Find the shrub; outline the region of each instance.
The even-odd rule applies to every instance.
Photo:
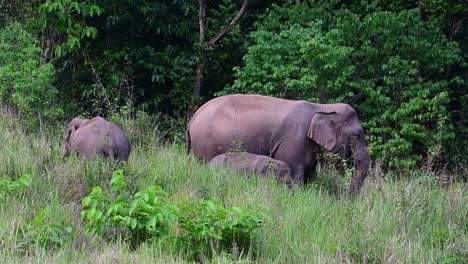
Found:
[[[178,247],[192,256],[200,260],[204,256],[212,257],[212,252],[220,252],[233,247],[246,251],[252,246],[252,241],[255,241],[253,230],[262,226],[262,219],[264,215],[248,209],[242,209],[238,207],[234,207],[226,209],[217,198],[212,198],[207,200],[199,202],[198,201],[185,204],[181,210],[181,215],[178,222],[178,228],[176,238]]]
[[[86,229],[92,233],[102,234],[114,228],[120,228],[122,238],[129,241],[133,248],[151,237],[162,236],[167,234],[171,226],[177,219],[179,209],[174,205],[167,202],[167,194],[158,186],[151,186],[146,189],[132,195],[127,192],[125,179],[123,175],[123,170],[116,170],[113,174],[110,184],[111,188],[111,194],[104,192],[101,187],[95,187],[89,195],[82,200],[83,210],[81,214],[82,218],[87,220]],[[115,238],[118,234],[114,232],[110,234],[111,238]]]
[[[10,195],[16,193],[22,192],[24,190],[30,185],[32,178],[32,176],[28,174],[25,174],[15,181],[5,177],[1,178],[0,179],[0,198],[4,198],[6,195]]]
[[[170,245],[176,245],[176,249],[193,258],[199,259],[205,256],[211,256],[213,252],[219,252],[233,248],[249,249],[254,238],[253,230],[262,226],[264,215],[260,212],[249,208],[245,209],[234,207],[227,209],[215,198],[203,201],[193,201],[180,205],[167,199],[168,195],[158,186],[151,186],[132,195],[128,192],[123,170],[116,170],[113,174],[110,184],[110,193],[104,192],[101,187],[95,187],[89,195],[82,200],[83,210],[80,218],[87,220],[86,230],[91,233],[103,235],[108,239],[115,239],[120,238],[129,243],[133,249],[147,240],[159,241]]]
[[[64,215],[63,212],[58,213],[49,209],[44,209],[28,224],[23,226],[20,230],[23,242],[22,248],[26,250],[26,247],[30,247],[34,245],[38,246],[47,250],[51,250],[62,246],[67,242],[71,240],[71,236],[72,228],[65,225]],[[8,178],[0,178],[0,201],[2,204],[7,196],[23,192],[27,188],[31,185],[32,176],[28,174],[25,174],[15,181]]]
[[[25,228],[23,236],[26,245],[36,245],[49,251],[63,246],[72,239],[72,228],[66,222],[69,215],[65,214],[61,211],[60,212],[45,208],[41,211]]]
[[[37,44],[37,40],[30,34],[21,28],[21,24],[14,23],[0,30],[0,101],[9,104],[18,110],[30,126],[38,124],[38,115],[40,119],[39,122],[43,122],[47,119],[56,117],[62,113],[62,110],[55,100],[57,91],[52,85],[54,71],[54,67],[49,63],[41,63],[41,49]]]

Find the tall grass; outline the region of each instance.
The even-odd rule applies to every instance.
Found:
[[[367,180],[361,194],[353,201],[340,194],[344,180],[333,170],[323,167],[315,184],[293,190],[270,179],[240,175],[228,170],[214,170],[201,164],[191,156],[186,156],[184,146],[176,144],[160,144],[153,127],[147,129],[135,128],[135,123],[125,119],[120,123],[133,139],[139,139],[125,165],[98,158],[83,161],[73,156],[63,161],[61,154],[61,134],[47,138],[23,132],[19,121],[7,116],[0,116],[0,176],[15,179],[26,173],[33,174],[32,184],[26,191],[0,200],[0,263],[144,263],[186,263],[186,257],[155,242],[148,242],[133,251],[119,241],[109,242],[97,237],[88,235],[83,231],[84,223],[78,216],[81,209],[81,200],[95,185],[107,188],[112,172],[119,167],[124,169],[132,189],[137,190],[152,184],[158,184],[171,195],[171,200],[204,199],[217,196],[226,206],[265,205],[267,217],[263,227],[258,230],[257,249],[249,252],[234,251],[221,253],[212,259],[213,263],[251,262],[258,263],[464,263],[468,258],[468,206],[467,183],[457,182],[441,186],[434,174],[421,172],[401,177],[396,181],[385,175],[377,177],[373,174]],[[31,222],[44,208],[48,209],[61,224],[72,228],[71,238],[58,248],[46,249],[34,243],[34,236],[41,237],[45,231],[32,229]]]

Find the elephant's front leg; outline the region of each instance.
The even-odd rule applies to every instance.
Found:
[[[290,163],[291,171],[290,178],[284,183],[287,183],[290,187],[294,186],[298,184],[302,184],[304,181],[304,172],[305,174],[304,166],[301,164]]]
[[[317,172],[316,169],[317,165],[317,161],[315,159],[310,166],[305,170],[304,177],[304,184],[308,184],[315,180],[317,176]]]
[[[284,144],[280,146],[273,152],[274,154],[272,158],[283,161],[289,164],[291,169],[291,176],[287,184],[290,186],[300,183],[300,184],[304,183],[304,174],[306,170],[304,159],[303,147],[303,144],[296,144],[288,142],[290,144]]]
[[[292,187],[298,184],[298,183],[301,184],[305,181],[304,180],[305,167],[302,162],[299,162],[291,161],[280,156],[277,156],[272,158],[279,160],[284,161],[290,165],[290,173],[289,177],[281,179],[279,179],[279,181],[286,184],[290,187]]]

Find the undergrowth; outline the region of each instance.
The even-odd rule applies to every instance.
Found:
[[[127,163],[121,164],[98,158],[83,160],[73,156],[63,161],[61,154],[61,135],[46,137],[24,133],[18,120],[0,115],[0,224],[0,263],[32,262],[57,263],[124,263],[128,262],[159,263],[344,263],[462,263],[468,259],[468,200],[466,182],[446,179],[457,179],[458,175],[436,174],[418,170],[395,177],[390,173],[384,173],[374,167],[359,196],[350,201],[345,195],[347,181],[328,165],[320,167],[317,180],[308,186],[291,189],[269,178],[243,176],[228,170],[214,170],[200,163],[191,155],[187,156],[183,144],[162,144],[146,135],[134,148]],[[129,130],[144,136],[144,129]],[[128,127],[135,126],[128,120],[124,120]]]

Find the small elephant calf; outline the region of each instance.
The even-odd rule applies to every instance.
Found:
[[[290,179],[291,175],[291,170],[289,164],[283,161],[273,159],[267,156],[259,155],[244,152],[242,153],[229,153],[221,154],[215,157],[209,161],[209,166],[214,167],[229,167],[241,173],[248,173],[253,172],[260,175],[265,176],[275,176],[278,181],[286,182]]]
[[[75,152],[79,155],[85,157],[89,157],[96,154],[118,160],[127,160],[131,150],[131,146],[128,138],[125,134],[123,130],[116,125],[99,116],[91,119],[74,118],[67,126],[64,133],[64,144],[63,155],[64,157],[68,156],[71,152]]]

